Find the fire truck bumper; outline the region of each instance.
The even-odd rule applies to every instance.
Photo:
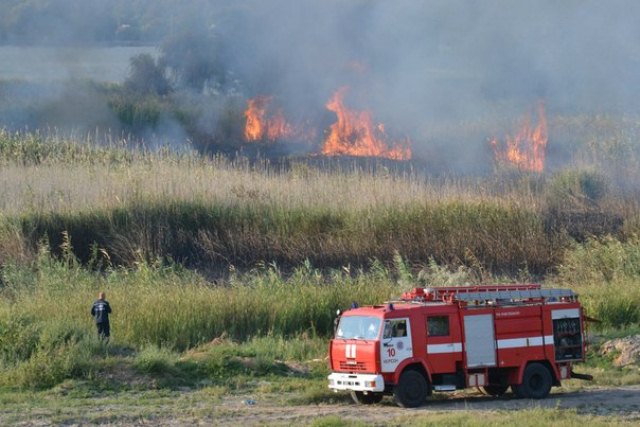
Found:
[[[362,391],[377,392],[382,392],[385,388],[384,380],[382,375],[366,374],[355,374],[333,373],[328,376],[329,383],[328,388],[335,390]]]

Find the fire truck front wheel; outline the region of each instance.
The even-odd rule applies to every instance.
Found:
[[[398,383],[394,388],[393,392],[396,403],[401,407],[408,408],[413,408],[421,406],[425,402],[430,390],[428,382],[423,374],[415,370],[407,370],[401,374]]]
[[[517,396],[521,398],[530,398],[539,399],[547,397],[550,391],[552,384],[552,377],[547,367],[539,363],[530,363],[526,368],[524,372],[522,384],[513,386],[514,391]]]
[[[373,392],[369,392],[368,394],[364,394],[364,392],[358,391],[354,391],[350,392],[352,400],[356,403],[361,404],[375,404],[381,402],[383,397],[383,393]]]

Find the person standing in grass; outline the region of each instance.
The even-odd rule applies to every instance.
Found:
[[[91,314],[95,319],[99,338],[107,342],[109,341],[110,333],[109,315],[112,311],[112,310],[108,301],[106,301],[104,292],[99,292],[98,296],[98,300],[95,301],[91,309]]]

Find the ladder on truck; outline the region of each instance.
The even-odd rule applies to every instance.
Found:
[[[540,284],[515,284],[511,285],[485,285],[450,287],[416,288],[402,294],[401,301],[441,301],[452,302],[456,301],[470,303],[507,303],[546,301],[576,301],[578,296],[572,289],[548,288],[542,288]]]

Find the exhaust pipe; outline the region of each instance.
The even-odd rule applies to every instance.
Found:
[[[572,378],[590,381],[593,380],[593,376],[588,374],[582,374],[571,371],[570,374],[570,378]]]

